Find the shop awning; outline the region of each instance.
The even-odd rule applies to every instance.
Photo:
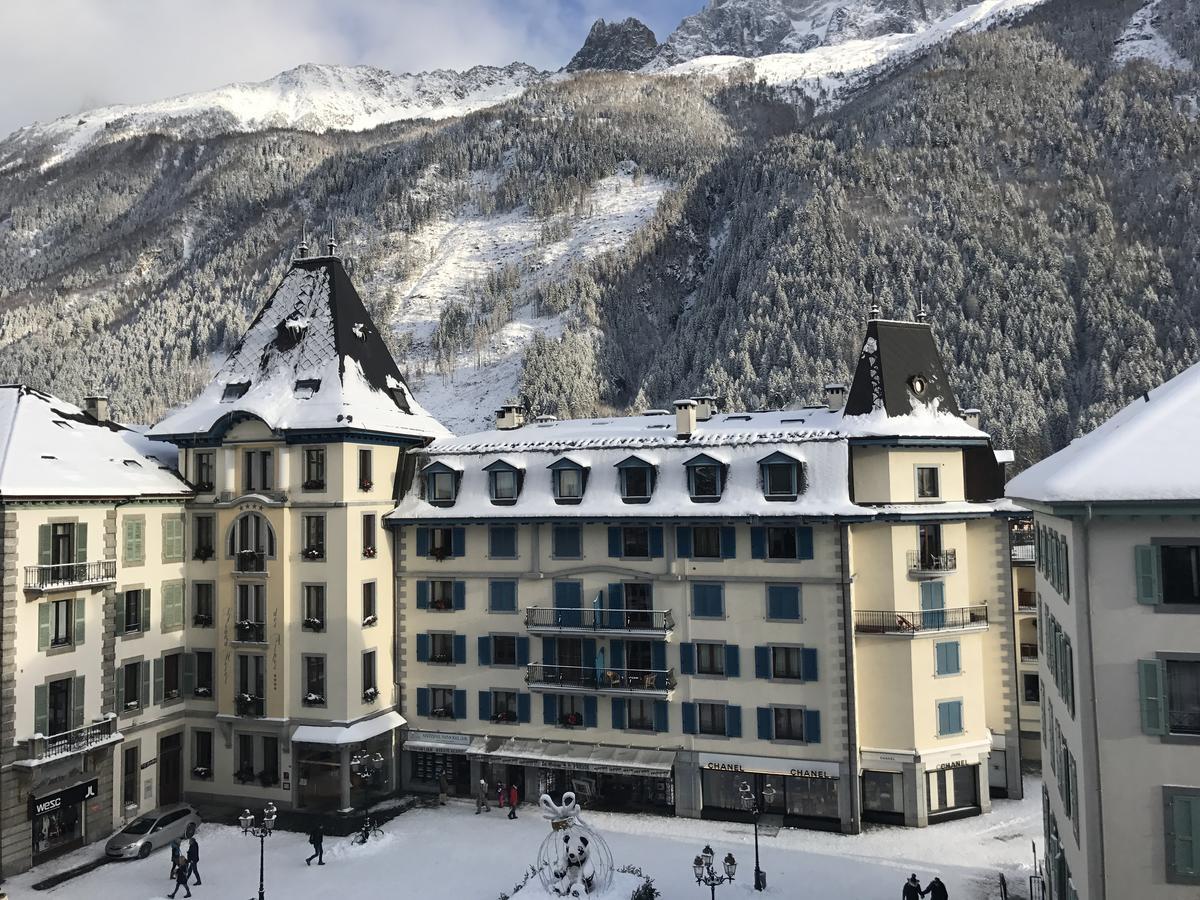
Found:
[[[404,740],[403,749],[407,751],[462,755],[468,753],[472,747],[478,745],[482,746],[484,739],[463,734],[446,733],[410,730]]]
[[[357,722],[348,726],[325,726],[303,725],[298,727],[292,735],[292,742],[297,743],[309,743],[331,745],[346,745],[359,743],[396,729],[406,724],[406,720],[396,711],[392,710],[373,718]]]
[[[676,755],[674,751],[621,747],[599,746],[510,738],[506,739],[489,739],[482,747],[474,746],[468,751],[469,755],[483,757],[486,762],[505,764],[530,765],[540,767],[670,779]]]

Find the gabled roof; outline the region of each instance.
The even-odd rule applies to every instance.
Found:
[[[4,385],[0,387],[0,498],[8,500],[24,497],[94,498],[98,497],[189,496],[193,491],[174,471],[176,456],[174,449],[148,441],[141,433],[110,422],[100,423],[74,405],[23,385]]]
[[[420,439],[444,436],[450,433],[417,404],[337,256],[297,259],[208,387],[190,404],[169,414],[150,431],[157,440],[218,438],[233,422],[255,417],[276,431],[338,431],[389,434]]]
[[[759,465],[784,464],[794,465],[801,462],[795,457],[781,451],[776,451],[757,461]]]
[[[1060,502],[1200,501],[1200,470],[1196,463],[1200,437],[1200,363],[1129,404],[1100,426],[1012,479],[1004,491],[1008,497],[1049,503]]]
[[[932,405],[940,412],[957,417],[959,413],[958,403],[946,374],[929,325],[925,323],[873,319],[868,322],[863,346],[845,406],[845,416],[867,415],[878,409],[884,409],[888,417],[902,417],[913,412],[914,404]]]

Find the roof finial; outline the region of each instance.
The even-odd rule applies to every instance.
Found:
[[[869,309],[869,320],[879,320],[882,316],[882,310],[877,298],[874,298]]]
[[[335,219],[332,215],[330,218],[330,236],[327,248],[328,252],[327,255],[331,257],[336,255],[337,242],[335,237],[336,227]]]
[[[309,251],[309,246],[307,243],[307,235],[306,222],[302,226],[302,240],[298,248],[297,255],[298,258],[307,258]]]
[[[916,314],[916,321],[923,324],[927,321],[927,311],[923,301],[919,302]]]

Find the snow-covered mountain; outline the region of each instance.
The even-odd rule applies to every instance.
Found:
[[[641,68],[652,60],[658,48],[658,42],[652,30],[638,19],[631,17],[621,22],[608,23],[602,17],[594,23],[582,47],[565,67],[567,71],[591,70],[622,70],[633,71]]]
[[[304,64],[262,82],[230,84],[216,89],[144,104],[108,106],[19,129],[0,143],[0,172],[22,160],[48,166],[62,161],[91,146],[148,133],[162,133],[181,138],[197,138],[219,133],[259,131],[274,128],[292,128],[318,133],[330,130],[361,131],[394,121],[419,118],[439,119],[457,116],[511,99],[548,74],[518,61],[504,67],[477,66],[464,72],[445,70],[399,75],[377,67]]]

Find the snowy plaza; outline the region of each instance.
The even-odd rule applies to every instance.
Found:
[[[303,834],[278,831],[266,839],[266,898],[315,898],[347,893],[360,897],[401,897],[405,900],[495,900],[523,879],[549,826],[535,805],[524,804],[516,821],[507,820],[502,809],[476,815],[470,801],[451,801],[443,808],[409,810],[384,826],[384,836],[359,847],[348,837],[326,837],[324,867],[304,865],[311,850]],[[768,877],[767,896],[798,898],[896,898],[911,871],[924,883],[939,874],[954,900],[999,897],[999,873],[1004,872],[1014,896],[1025,896],[1033,840],[1040,840],[1040,781],[1027,779],[1024,801],[996,801],[992,813],[919,830],[874,825],[856,836],[791,829],[760,835],[761,864]],[[618,867],[637,866],[652,879],[665,900],[708,897],[708,888],[697,887],[691,871],[693,858],[708,842],[719,858],[732,851],[739,864],[734,884],[716,888],[718,899],[753,896],[754,845],[751,825],[585,811],[585,820],[606,838]],[[100,854],[102,845],[92,845],[5,883],[11,899],[45,896],[57,900],[152,900],[173,890],[167,852],[157,851],[148,860],[109,864],[43,893],[31,886],[55,872],[79,866]],[[256,896],[259,842],[234,827],[206,825],[199,831],[201,886],[192,888],[194,897],[234,900]],[[631,880],[618,878],[608,898],[626,900]],[[545,898],[535,877],[517,897]]]

